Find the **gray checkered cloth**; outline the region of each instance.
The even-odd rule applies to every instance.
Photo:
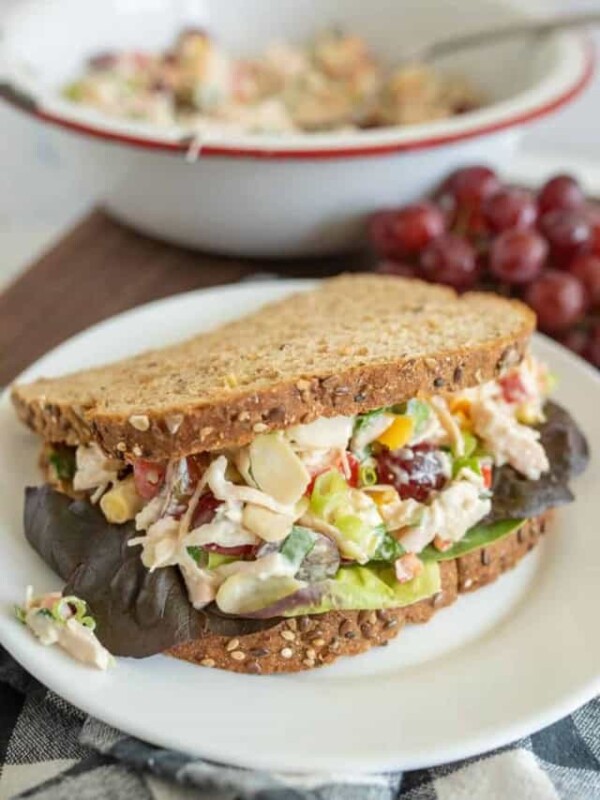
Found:
[[[545,730],[492,753],[440,767],[411,772],[362,776],[317,775],[309,776],[278,775],[234,768],[156,747],[126,735],[82,713],[37,682],[0,647],[0,800],[11,798],[31,798],[35,800],[184,800],[192,797],[207,800],[425,800],[592,800],[600,797],[600,698],[591,702],[577,712]]]

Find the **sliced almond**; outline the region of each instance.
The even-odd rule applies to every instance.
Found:
[[[247,485],[256,488],[256,484],[251,473],[250,466],[250,459],[249,450],[247,447],[243,447],[233,453],[233,460],[240,474]]]
[[[246,504],[243,511],[242,520],[243,526],[267,542],[275,542],[280,541],[286,537],[291,530],[293,523],[292,517],[286,515],[278,514],[266,508],[250,504]]]
[[[289,443],[280,434],[270,434],[256,437],[250,445],[249,450],[251,471],[254,479],[260,489],[282,504],[293,505],[302,497],[310,481],[310,476],[306,468]]]

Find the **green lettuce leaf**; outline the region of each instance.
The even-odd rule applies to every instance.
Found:
[[[419,555],[423,561],[443,561],[457,558],[477,549],[487,546],[513,533],[524,525],[525,520],[503,520],[491,524],[477,525],[470,529],[461,540],[445,551],[441,551],[431,545],[427,546]]]
[[[396,578],[393,566],[372,563],[367,566],[354,565],[340,568],[335,578],[323,583],[321,597],[314,602],[281,611],[283,616],[292,616],[323,613],[333,610],[374,610],[388,608],[397,608],[407,606],[433,595],[440,590],[441,582],[438,564],[429,561],[419,576],[406,583],[399,583]]]

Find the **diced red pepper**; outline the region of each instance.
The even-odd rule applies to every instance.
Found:
[[[500,379],[499,382],[502,389],[504,399],[510,403],[518,403],[527,399],[527,392],[523,384],[520,376],[518,372],[512,372]]]
[[[359,483],[360,463],[358,459],[351,453],[346,453],[347,462],[350,472],[350,477],[346,479],[350,487],[356,488]],[[341,462],[340,467],[341,469]]]
[[[433,540],[433,545],[439,552],[444,552],[452,547],[453,541],[445,539],[438,534],[436,534]]]
[[[483,476],[484,486],[486,489],[490,489],[492,485],[492,466],[488,464],[484,464],[481,468],[482,476]]]

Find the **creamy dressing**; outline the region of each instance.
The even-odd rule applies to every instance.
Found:
[[[237,614],[246,612],[249,608],[257,603],[260,608],[260,599],[267,595],[269,601],[275,600],[271,593],[274,589],[283,592],[282,596],[304,587],[306,583],[293,579],[298,567],[279,553],[273,553],[253,561],[237,562],[217,568],[219,573],[227,576],[217,591],[216,600],[219,607],[226,613]]]

